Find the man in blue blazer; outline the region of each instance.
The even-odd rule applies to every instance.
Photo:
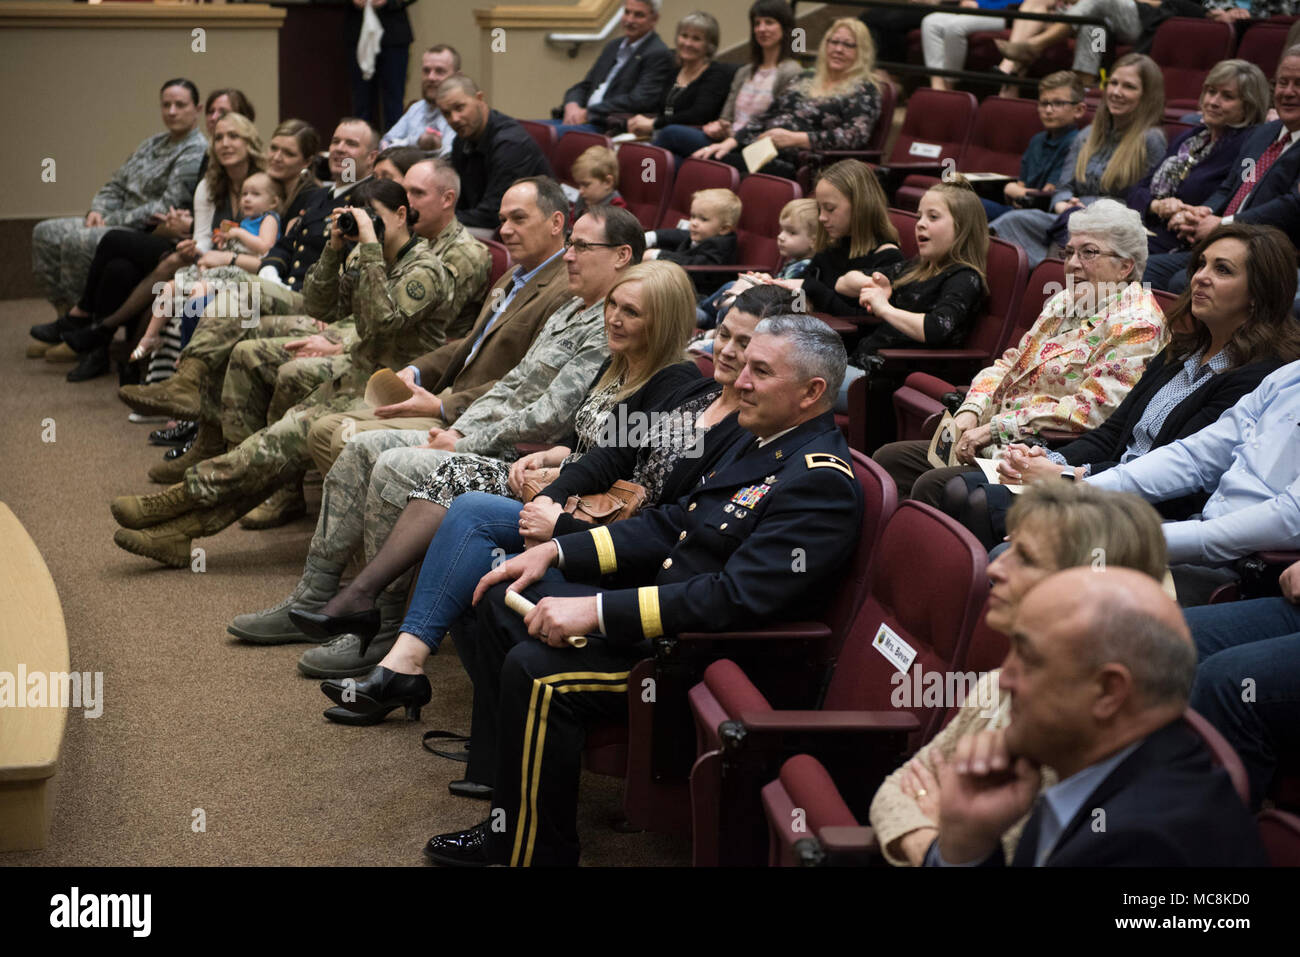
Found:
[[[1251,814],[1184,715],[1196,667],[1196,652],[1179,609],[1154,580],[1132,570],[1082,567],[1057,573],[1035,585],[1022,601],[999,682],[1011,698],[1009,726],[965,736],[940,772],[939,834],[927,855],[928,866],[996,866],[1004,864],[1001,835],[1028,814],[1013,866],[1263,866],[1267,863]],[[1044,765],[1056,770],[1058,782],[1040,790]]]
[[[609,114],[657,114],[662,106],[662,99],[673,69],[673,55],[655,32],[662,0],[626,0],[622,19],[623,37],[610,41],[583,80],[566,90],[563,106],[553,111],[553,124],[558,126],[560,135],[570,129],[598,132],[604,130]]]
[[[1239,221],[1253,224],[1277,226],[1295,242],[1300,243],[1300,193],[1296,192],[1300,173],[1300,151],[1295,144],[1300,138],[1300,45],[1288,48],[1278,66],[1274,83],[1274,105],[1280,119],[1262,125],[1247,136],[1238,157],[1217,191],[1203,205],[1174,214],[1169,227],[1190,244],[1198,241],[1223,222]],[[1180,293],[1188,284],[1185,269],[1191,252],[1176,251],[1149,257],[1143,279],[1158,288]]]

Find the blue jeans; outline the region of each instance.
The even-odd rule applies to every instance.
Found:
[[[1295,755],[1300,749],[1300,609],[1279,597],[1207,606],[1184,610],[1201,660],[1189,705],[1213,724],[1233,746],[1245,766],[1250,781],[1252,806],[1257,809],[1267,790],[1281,754]]]
[[[561,138],[569,131],[575,131],[600,134],[604,131],[589,123],[576,125],[566,125],[560,120],[544,120],[540,121],[556,128],[558,137]]]
[[[413,634],[435,651],[450,627],[468,608],[479,580],[503,559],[523,550],[524,544],[517,531],[521,503],[516,500],[480,492],[470,492],[456,498],[443,520],[427,551],[414,594],[401,630]]]
[[[697,150],[709,145],[714,142],[698,128],[679,124],[671,124],[660,129],[652,140],[652,145],[664,148],[680,157],[687,158]]]

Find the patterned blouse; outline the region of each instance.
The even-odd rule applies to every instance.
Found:
[[[1069,288],[1049,299],[1035,323],[1018,344],[977,375],[959,411],[969,411],[978,416],[980,424],[992,423],[992,443],[1003,445],[1046,428],[1081,432],[1099,426],[1117,407],[1143,373],[1147,361],[1164,347],[1169,337],[1163,314],[1152,293],[1134,281],[1103,300],[1094,311],[1084,297],[1072,305]]]
[[[757,139],[764,130],[779,128],[807,133],[813,149],[860,150],[867,147],[880,112],[880,93],[870,79],[862,78],[845,89],[827,96],[813,97],[808,93],[815,74],[808,69],[779,96],[768,110],[748,123],[735,129],[733,136],[742,148]],[[792,163],[797,157],[797,148],[791,147],[779,151],[780,158]]]
[[[438,464],[424,482],[410,493],[408,498],[419,498],[449,508],[457,496],[473,491],[513,497],[508,481],[511,463],[498,459],[471,453],[453,453]],[[578,438],[574,452],[564,462],[572,461],[598,443],[605,430],[605,421],[622,382],[615,381],[598,391],[590,392],[575,416],[575,428]]]

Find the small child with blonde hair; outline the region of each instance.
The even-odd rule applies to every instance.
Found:
[[[700,265],[734,265],[737,249],[736,229],[743,207],[738,196],[726,188],[702,189],[693,194],[690,210],[689,229],[662,229],[647,233],[645,259],[655,259],[673,262],[681,266]],[[692,276],[698,293],[710,294],[722,284],[725,274],[699,273]]]
[[[619,171],[615,150],[604,146],[592,146],[579,155],[571,165],[571,174],[578,190],[579,197],[574,205],[572,217],[574,221],[592,207],[606,205],[626,208],[626,203],[618,191]]]
[[[212,250],[201,255],[193,265],[181,268],[156,300],[149,325],[130,358],[135,361],[153,353],[161,343],[161,332],[178,311],[185,341],[205,308],[210,283],[218,281],[247,281],[277,240],[280,226],[279,210],[286,198],[283,185],[263,171],[247,176],[241,187],[239,209],[243,219],[237,224],[227,219],[214,229]],[[171,299],[177,288],[188,297],[180,310],[159,309],[158,305]]]

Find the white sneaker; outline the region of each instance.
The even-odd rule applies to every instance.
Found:
[[[146,415],[135,412],[129,413],[128,420],[134,424],[155,424],[169,421],[169,417],[164,415]]]

